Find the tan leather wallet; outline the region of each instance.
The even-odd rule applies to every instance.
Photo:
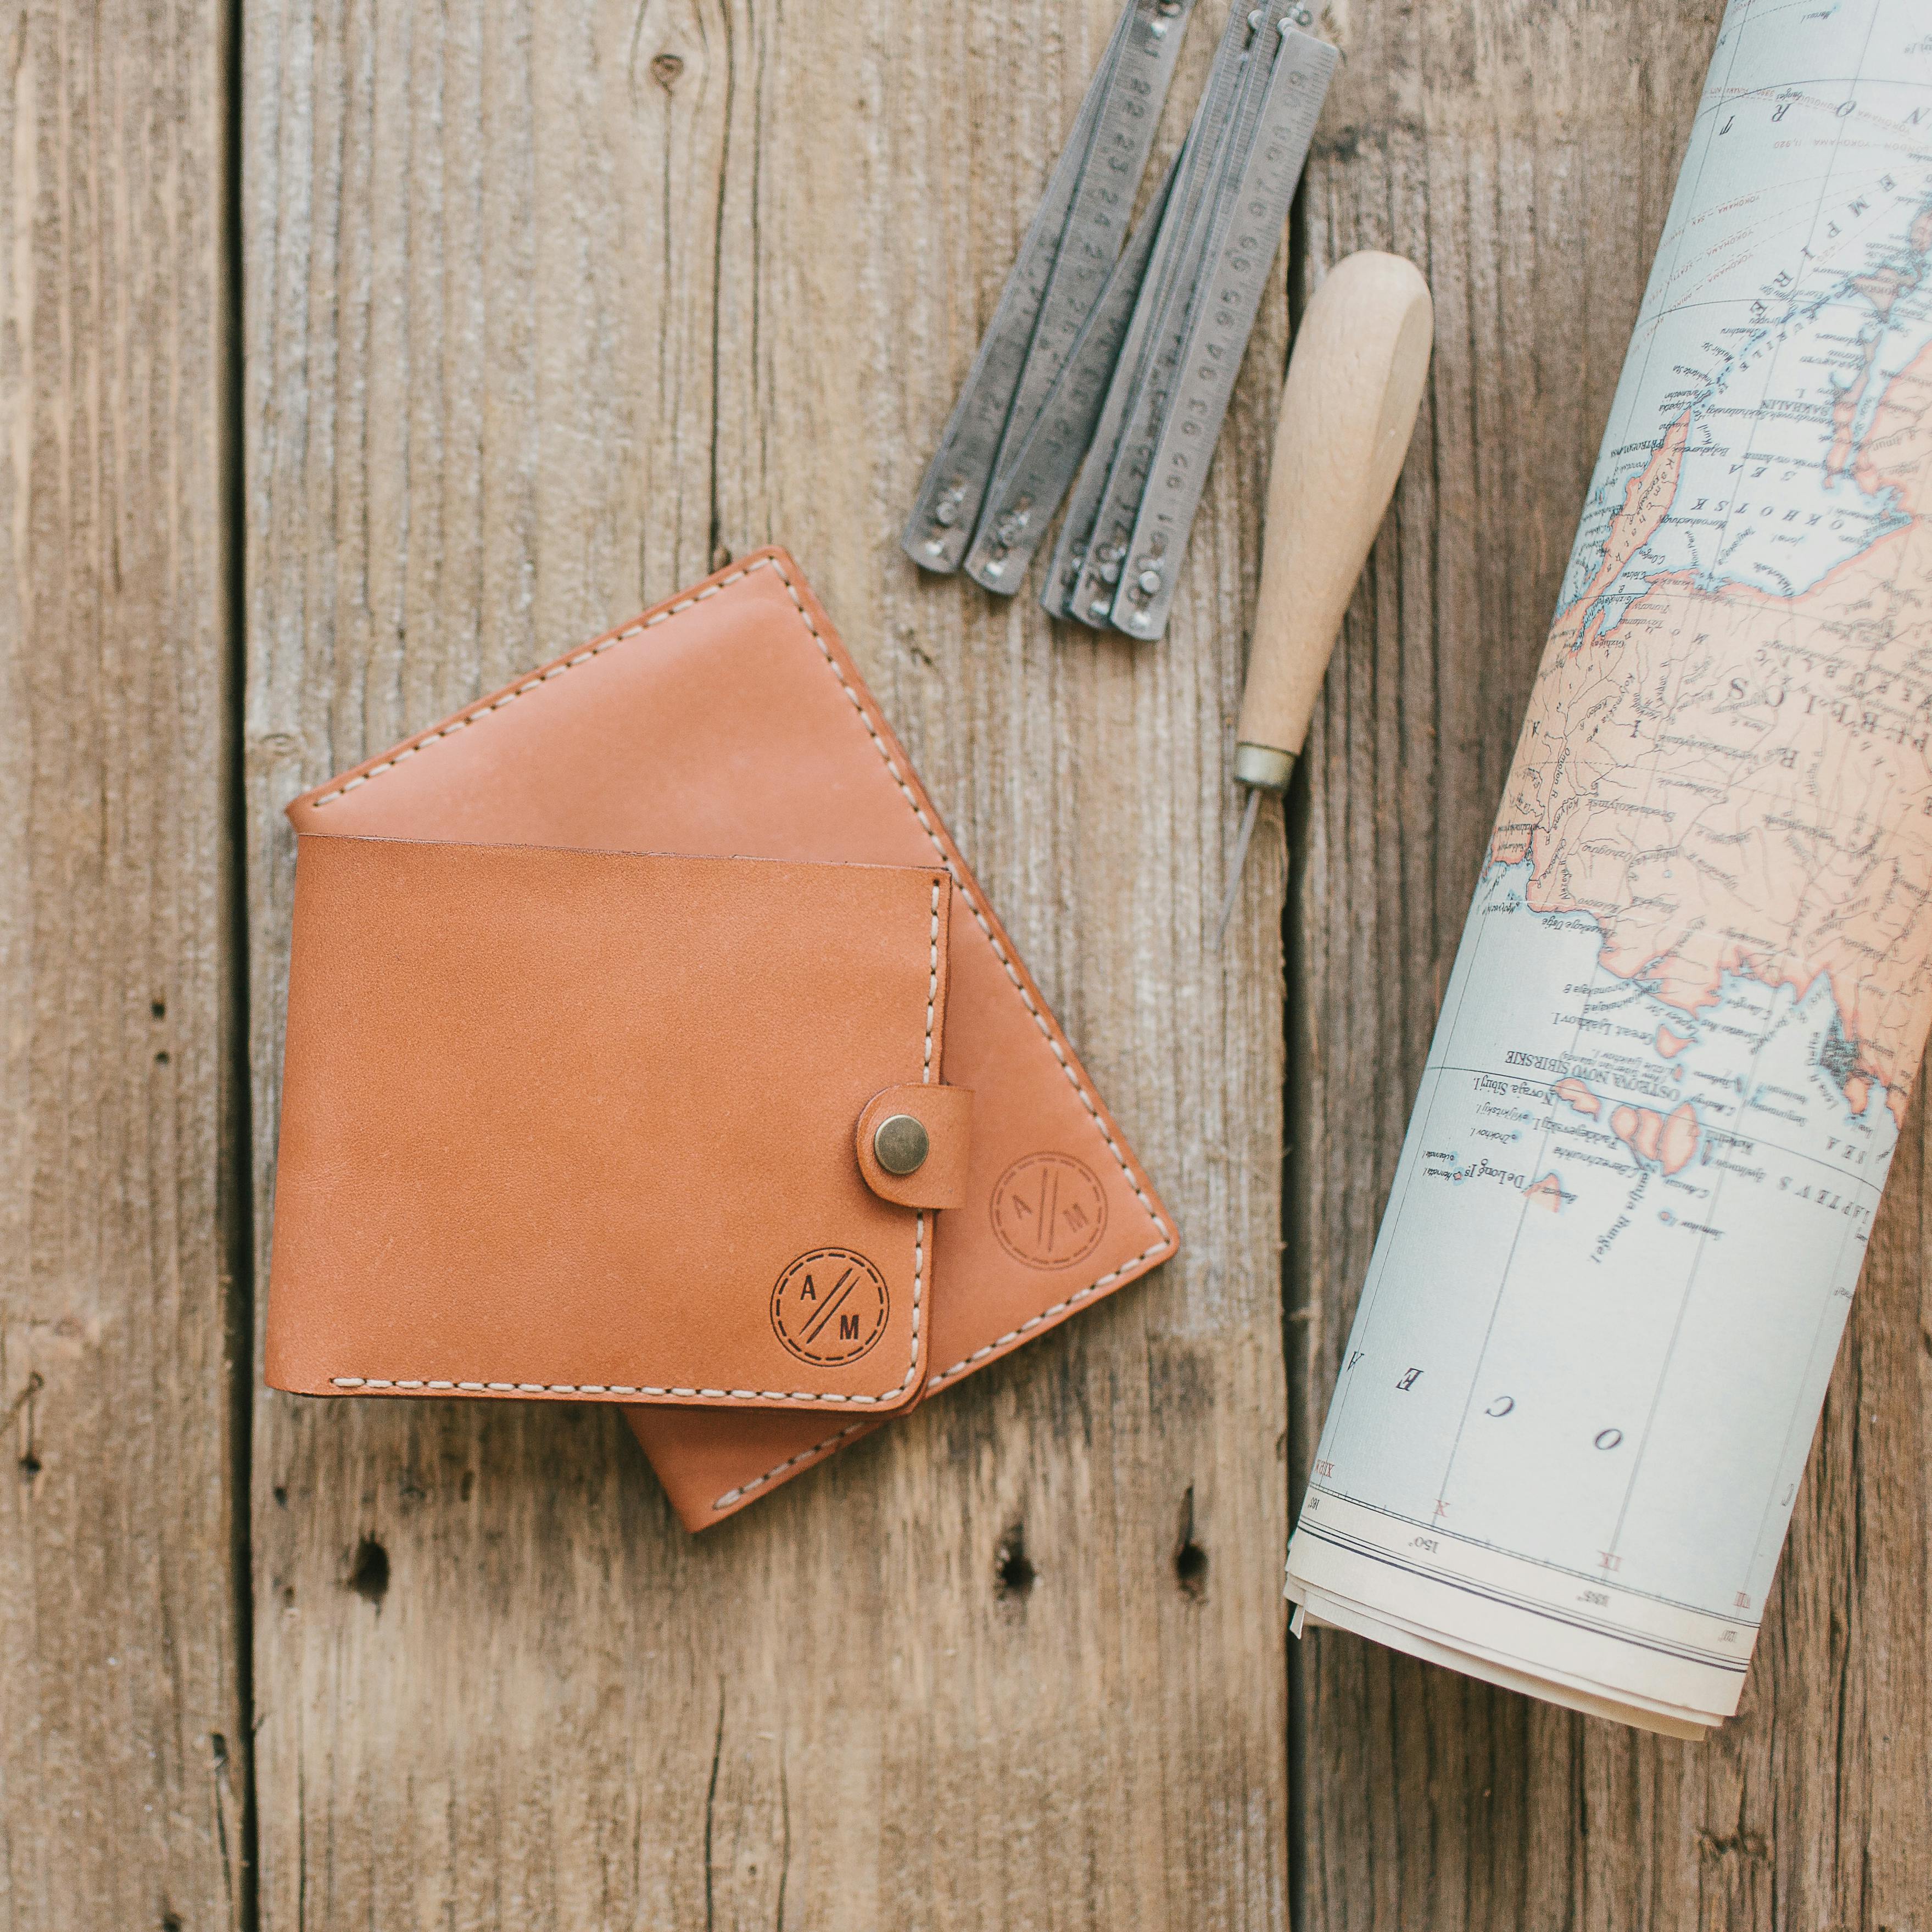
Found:
[[[767,549],[294,801],[288,812],[300,837],[268,1321],[268,1380],[300,1393],[621,1401],[682,1520],[701,1528],[1172,1256],[1174,1230],[793,561]],[[928,1151],[909,1173],[880,1161],[878,1127],[916,1120]]]
[[[942,1050],[950,881],[944,871],[323,837],[304,838],[298,857],[267,1357],[269,1381],[296,1392],[508,1394],[885,1411],[912,1400],[921,1378],[930,1216],[965,1162],[968,1096],[932,1084]],[[870,1144],[882,1120],[918,1120],[936,1148],[903,1180],[881,1171]]]

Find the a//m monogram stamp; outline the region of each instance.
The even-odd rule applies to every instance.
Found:
[[[1106,1221],[1106,1199],[1099,1180],[1084,1164],[1069,1155],[1042,1152],[1022,1158],[1006,1170],[993,1192],[991,1209],[993,1229],[1004,1249],[1016,1259],[1032,1268],[1056,1269],[1071,1265],[1087,1256],[1100,1240]]]
[[[870,1351],[885,1330],[890,1308],[886,1281],[872,1262],[857,1252],[833,1246],[810,1250],[793,1262],[779,1277],[772,1294],[771,1315],[773,1328],[782,1346],[801,1360],[816,1366],[836,1366],[855,1362]]]

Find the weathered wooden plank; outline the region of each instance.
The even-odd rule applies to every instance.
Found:
[[[626,1432],[603,1413],[512,1406],[257,1402],[255,1511],[264,1924],[1281,1926],[1286,1915],[1282,1615],[1286,1411],[1278,1283],[1281,840],[1263,838],[1243,925],[1223,956],[1208,948],[1228,827],[1223,776],[1286,301],[1268,304],[1164,645],[1051,634],[1030,598],[998,606],[968,584],[917,582],[895,534],[1112,15],[1112,0],[782,10],[761,0],[650,0],[638,8],[461,4],[338,11],[268,0],[246,10],[244,69],[250,904],[257,1118],[272,1122],[290,855],[278,808],[303,785],[767,537],[797,551],[1182,1226],[1185,1258],[695,1542],[675,1528]],[[1177,139],[1225,8],[1202,8],[1166,132]],[[266,1239],[272,1141],[262,1133],[257,1181]]]
[[[7,724],[0,734],[0,1004],[6,1012],[0,1122],[0,1413],[8,1451],[0,1490],[0,1921],[13,1928],[210,1926],[241,1922],[247,1724],[239,1691],[230,1448],[236,1388],[228,1353],[234,1216],[221,1178],[232,1171],[224,691],[231,616],[225,558],[224,10],[184,0],[180,4],[21,7],[4,28],[8,86],[0,97],[0,393],[9,457],[0,470],[0,669]]]
[[[1438,304],[1432,395],[1395,512],[1351,620],[1312,742],[1295,927],[1292,1047],[1291,1321],[1306,1350],[1295,1365],[1297,1490],[1329,1393],[1627,342],[1702,82],[1720,7],[1569,0],[1555,6],[1362,0],[1346,24],[1349,54],[1310,176],[1306,280],[1353,247],[1390,245],[1424,264]],[[1681,1746],[1534,1705],[1334,1633],[1316,1634],[1299,1655],[1305,1924],[1311,1932],[1362,1928],[1919,1926],[1932,1893],[1932,1832],[1923,1798],[1932,1741],[1926,1641],[1928,1469],[1924,1152],[1916,1132],[1902,1148],[1741,1718],[1704,1746]]]

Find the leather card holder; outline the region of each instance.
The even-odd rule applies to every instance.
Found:
[[[296,799],[287,812],[305,846],[332,836],[758,857],[940,869],[950,881],[944,1082],[972,1094],[970,1147],[933,1200],[928,1330],[919,1379],[902,1408],[997,1360],[1166,1260],[1178,1246],[1173,1222],[956,845],[826,614],[785,551],[755,551],[698,585]],[[633,1399],[626,1413],[682,1520],[693,1529],[718,1522],[877,1426],[875,1409],[836,1417],[758,1402],[705,1406]]]
[[[860,1141],[883,1107],[931,1117],[940,1168],[964,1162],[964,1096],[928,1107],[943,1051],[950,880],[944,870],[326,837],[303,838],[298,854],[267,1341],[268,1380],[294,1392],[652,1401],[884,1413],[912,1400],[922,1379],[934,1210],[868,1178]]]

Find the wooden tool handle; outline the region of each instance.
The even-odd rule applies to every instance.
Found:
[[[1365,250],[1342,260],[1320,286],[1300,326],[1284,386],[1267,506],[1260,590],[1238,734],[1235,775],[1250,783],[1282,788],[1302,746],[1340,622],[1402,466],[1425,380],[1432,343],[1432,305],[1424,278],[1412,262],[1388,254]]]

